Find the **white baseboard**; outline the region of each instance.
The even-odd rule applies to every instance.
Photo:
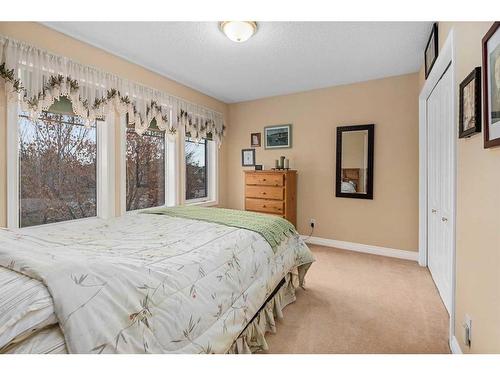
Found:
[[[402,250],[376,246],[329,239],[317,237],[310,237],[301,235],[301,238],[305,240],[306,243],[330,247],[359,252],[390,257],[409,260],[418,261],[418,252],[414,251]]]
[[[449,344],[452,354],[463,354],[457,339],[456,336],[452,335],[449,341]]]

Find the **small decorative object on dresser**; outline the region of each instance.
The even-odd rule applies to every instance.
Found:
[[[437,23],[434,23],[432,29],[429,39],[427,43],[424,55],[425,71],[425,78],[427,79],[437,58],[439,49],[438,44],[438,28]]]
[[[245,210],[259,212],[276,215],[283,217],[296,226],[296,209],[297,202],[296,197],[297,175],[297,171],[293,170],[285,171],[245,171]]]
[[[284,156],[280,156],[280,160],[279,163],[280,169],[284,169],[284,164],[285,158]]]
[[[475,133],[481,132],[481,67],[476,67],[465,79],[460,85],[459,118],[459,138],[469,137]]]
[[[482,48],[483,56],[482,60],[483,76],[483,105],[484,127],[484,148],[500,146],[500,22],[496,21],[482,39]]]
[[[261,133],[251,133],[251,147],[261,147]]]
[[[284,169],[286,170],[290,169],[289,166],[289,159],[285,159],[284,162]]]
[[[254,166],[255,164],[255,149],[242,149],[242,166]]]
[[[285,156],[281,156],[280,159],[275,160],[275,168],[271,168],[274,170],[286,170],[290,169],[289,166],[289,159],[286,159]]]

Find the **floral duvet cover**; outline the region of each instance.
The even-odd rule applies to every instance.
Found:
[[[130,214],[110,220],[94,219],[16,230],[0,230],[0,271],[16,271],[28,280],[39,280],[51,295],[55,315],[66,344],[66,350],[71,353],[225,353],[285,275],[298,267],[308,267],[314,259],[310,251],[298,235],[290,235],[274,251],[262,236],[252,231],[208,222],[163,216],[140,214]],[[8,321],[10,332],[17,323],[14,317]],[[42,328],[39,323],[33,333]]]

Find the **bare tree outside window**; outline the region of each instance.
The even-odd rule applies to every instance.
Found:
[[[207,140],[203,139],[198,142],[191,139],[187,138],[185,144],[186,176],[186,200],[206,198],[208,196],[207,181]]]
[[[138,135],[133,128],[127,128],[126,162],[126,211],[160,206],[165,204],[165,132],[157,130],[148,130],[143,135]]]
[[[37,121],[33,121],[23,114],[19,116],[18,126],[19,131],[20,183],[20,226],[23,227],[95,216],[97,212],[96,202],[97,198],[96,186],[97,146],[96,126],[85,127],[82,119],[77,116],[67,114],[44,112]]]

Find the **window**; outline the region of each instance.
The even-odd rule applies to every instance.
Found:
[[[165,205],[165,132],[159,130],[152,125],[149,130],[141,135],[137,134],[133,128],[127,128],[126,135],[126,211]]]
[[[208,157],[208,140],[203,139],[198,142],[186,137],[185,146],[186,182],[186,200],[202,200],[208,198]]]
[[[31,121],[23,112],[18,116],[19,158],[19,226],[24,227],[89,217],[97,216],[97,137],[96,124],[90,127],[84,127],[84,121],[71,113],[71,103],[66,98],[61,98],[48,112],[44,112],[37,121]]]

